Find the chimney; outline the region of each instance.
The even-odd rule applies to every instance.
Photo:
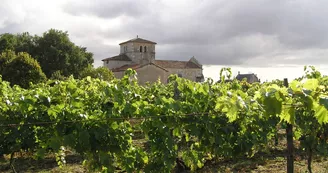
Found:
[[[240,71],[238,71],[238,76],[240,73]]]

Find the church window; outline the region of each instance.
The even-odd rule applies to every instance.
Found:
[[[145,45],[144,50],[144,52],[147,52],[147,47]]]
[[[106,63],[107,64],[110,62],[107,60]]]
[[[140,52],[142,52],[142,46],[140,46]]]

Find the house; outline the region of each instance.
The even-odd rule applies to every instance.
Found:
[[[246,80],[249,84],[250,83],[260,82],[260,80],[257,76],[257,75],[253,73],[247,74],[240,74],[240,72],[238,72],[238,75],[236,77],[237,80],[241,81],[246,78]]]
[[[202,65],[193,57],[188,60],[190,61],[166,60],[156,60],[155,57],[156,52],[155,50],[156,42],[150,41],[138,37],[121,43],[120,44],[120,54],[115,56],[103,59],[103,65],[111,70],[114,74],[116,78],[120,78],[124,76],[124,72],[129,68],[136,70],[139,83],[143,84],[147,82],[154,82],[159,79],[162,83],[167,83],[168,76],[172,74],[176,74],[181,77],[194,81],[201,82],[204,80]]]

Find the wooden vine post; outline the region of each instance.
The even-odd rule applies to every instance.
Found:
[[[287,173],[293,173],[294,171],[294,156],[293,149],[294,151],[293,140],[293,125],[289,123],[287,123],[286,131],[287,143]],[[286,77],[284,80],[284,86],[287,87],[288,87],[288,80]]]

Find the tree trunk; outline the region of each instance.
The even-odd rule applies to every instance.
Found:
[[[293,126],[291,124],[287,124],[286,132],[287,138],[287,173],[293,173],[294,171],[294,163],[293,146],[293,134],[292,130]]]
[[[286,130],[287,144],[287,173],[293,173],[294,171],[294,164],[293,145],[293,125],[288,123],[287,124]],[[284,86],[288,88],[289,84],[288,85],[288,80],[286,77],[284,80]]]
[[[309,148],[308,153],[308,160],[307,158],[308,169],[309,173],[312,173],[311,165],[312,161],[312,148]]]

